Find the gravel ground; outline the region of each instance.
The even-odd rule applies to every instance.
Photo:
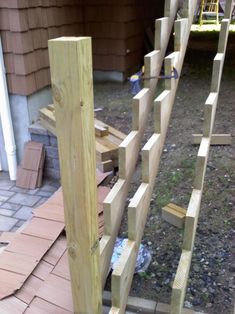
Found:
[[[203,124],[203,106],[210,90],[210,86],[212,63],[206,61],[211,54],[196,54],[198,66],[194,65],[195,54],[188,54],[182,73],[170,124],[150,207],[148,218],[142,243],[146,244],[152,253],[152,261],[147,271],[141,275],[135,275],[130,294],[168,303],[170,303],[171,289],[181,252],[183,230],[175,228],[162,220],[161,215],[161,207],[171,202],[186,208],[192,191],[195,164],[198,147],[191,145],[191,133],[201,133]],[[213,146],[210,150],[201,209],[185,301],[186,307],[215,314],[226,313],[233,313],[234,273],[235,269],[234,260],[232,256],[234,233],[234,216],[232,211],[234,202],[234,153],[233,146]],[[131,128],[131,100],[130,87],[128,83],[122,84],[104,83],[95,85],[95,107],[104,108],[95,116],[128,134]],[[227,59],[223,76],[214,131],[220,133],[233,133],[235,86],[235,73],[230,68],[234,61],[234,57]],[[140,181],[141,162],[139,162],[130,190],[129,197],[133,197]],[[145,141],[149,138],[152,132],[151,116],[145,134]],[[127,236],[126,218],[124,218],[120,235]]]

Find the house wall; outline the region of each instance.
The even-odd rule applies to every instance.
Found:
[[[38,119],[38,110],[52,101],[50,86],[50,78],[48,48],[48,40],[62,36],[92,36],[93,66],[95,73],[94,78],[122,81],[131,73],[137,70],[143,61],[144,49],[144,30],[153,23],[155,19],[163,15],[164,1],[158,0],[0,0],[0,33],[2,42],[12,117],[17,149],[18,163],[22,158],[24,143],[31,138],[28,129],[29,125]],[[4,142],[0,135],[0,154],[4,157]],[[4,171],[7,169],[4,162]]]
[[[47,45],[48,40],[54,38],[62,36],[92,36],[93,42],[93,62],[94,70],[103,71],[117,72],[116,77],[125,78],[135,67],[139,66],[143,58],[144,50],[144,31],[157,17],[162,16],[163,8],[163,1],[151,0],[88,0],[84,1],[74,0],[0,0],[0,27],[6,68],[9,93],[23,95],[30,95],[43,88],[50,85],[49,59]]]

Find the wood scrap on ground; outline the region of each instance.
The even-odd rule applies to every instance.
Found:
[[[21,165],[18,167],[17,174],[16,186],[21,188],[34,189],[38,187],[41,187],[42,183],[43,169],[45,157],[45,153],[44,146],[42,143],[31,141],[30,141],[26,143],[25,142],[23,159]]]
[[[118,147],[124,139],[125,139],[126,135],[118,130],[95,118],[94,125],[95,132],[96,138],[96,153],[97,167],[103,172],[107,172],[113,170],[113,168],[118,166]],[[54,110],[54,105],[51,104],[46,107],[40,110],[40,121],[43,127],[44,127],[56,136],[56,120]]]
[[[9,314],[15,313],[10,311],[10,304],[15,304],[15,297],[10,296],[15,293],[16,297],[22,301],[27,303],[31,302],[37,289],[47,277],[66,250],[66,240],[65,236],[60,236],[64,229],[64,212],[62,188],[59,188],[46,202],[35,209],[33,218],[29,221],[17,232],[3,232],[0,236],[0,244],[8,244],[3,249],[0,255],[0,300],[4,299],[0,304],[0,312],[9,308]],[[104,228],[103,205],[103,201],[111,189],[101,185],[111,173],[102,173],[97,169],[96,175],[97,179],[97,187],[98,201],[97,206],[99,229],[99,238],[103,235]],[[69,273],[69,269],[67,260],[64,256],[55,271],[58,275],[60,273],[63,268],[65,276]],[[16,305],[19,309],[18,313],[22,313],[25,309],[19,301]],[[41,302],[37,298],[33,307],[37,308],[42,306]],[[36,162],[36,158],[31,164],[30,168]],[[28,309],[26,313],[32,313]]]
[[[210,145],[231,145],[232,143],[232,138],[231,134],[212,134],[211,136],[211,140]],[[203,136],[203,134],[192,134],[192,144],[197,145],[199,145]]]
[[[162,208],[162,218],[169,223],[179,228],[183,228],[185,220],[186,213],[186,209],[183,208],[176,205],[172,203],[170,203],[165,206],[165,207]]]

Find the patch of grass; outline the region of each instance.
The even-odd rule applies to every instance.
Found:
[[[170,202],[172,196],[171,192],[167,189],[167,186],[166,188],[163,193],[163,191],[158,191],[156,197],[156,202],[157,208],[161,209],[160,210],[166,205]]]

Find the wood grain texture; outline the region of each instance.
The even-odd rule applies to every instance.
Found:
[[[182,313],[182,311],[184,300],[184,293],[181,292],[184,291],[184,290],[187,283],[189,271],[191,263],[192,251],[189,251],[183,250],[180,259],[172,289],[172,295],[171,310],[170,314]]]
[[[211,136],[211,140],[210,145],[231,145],[232,143],[232,135],[230,134],[212,134]],[[200,144],[203,136],[203,134],[192,134],[192,144]]]
[[[202,194],[202,190],[199,190],[193,189],[190,199],[185,219],[185,226],[183,244],[183,249],[190,251],[192,251],[193,250],[194,242],[199,214],[200,210],[201,200]]]
[[[96,161],[95,160],[95,136],[93,126],[94,125],[92,72],[91,39],[87,37],[82,37],[78,38],[72,37],[65,38],[61,38],[49,41],[49,50],[53,95],[53,99],[55,107],[55,114],[58,127],[56,131],[58,139],[58,143],[62,184],[63,188],[65,219],[69,258],[69,263],[71,275],[71,281],[74,309],[75,313],[101,313],[102,308],[101,299],[101,288],[99,254],[98,220],[97,215]]]
[[[171,305],[171,314],[178,314],[182,313],[183,302],[186,291],[188,275],[191,263],[191,259],[193,250],[194,242],[199,214],[204,181],[205,174],[211,139],[214,122],[216,108],[220,86],[226,48],[228,32],[227,29],[227,20],[222,25],[221,31],[219,37],[218,53],[214,59],[211,86],[211,91],[205,105],[205,116],[203,136],[201,140],[197,157],[194,186],[191,196],[185,220],[185,230],[182,253],[176,275],[173,285],[173,289]],[[231,14],[231,1],[226,2],[226,11],[225,16]]]

